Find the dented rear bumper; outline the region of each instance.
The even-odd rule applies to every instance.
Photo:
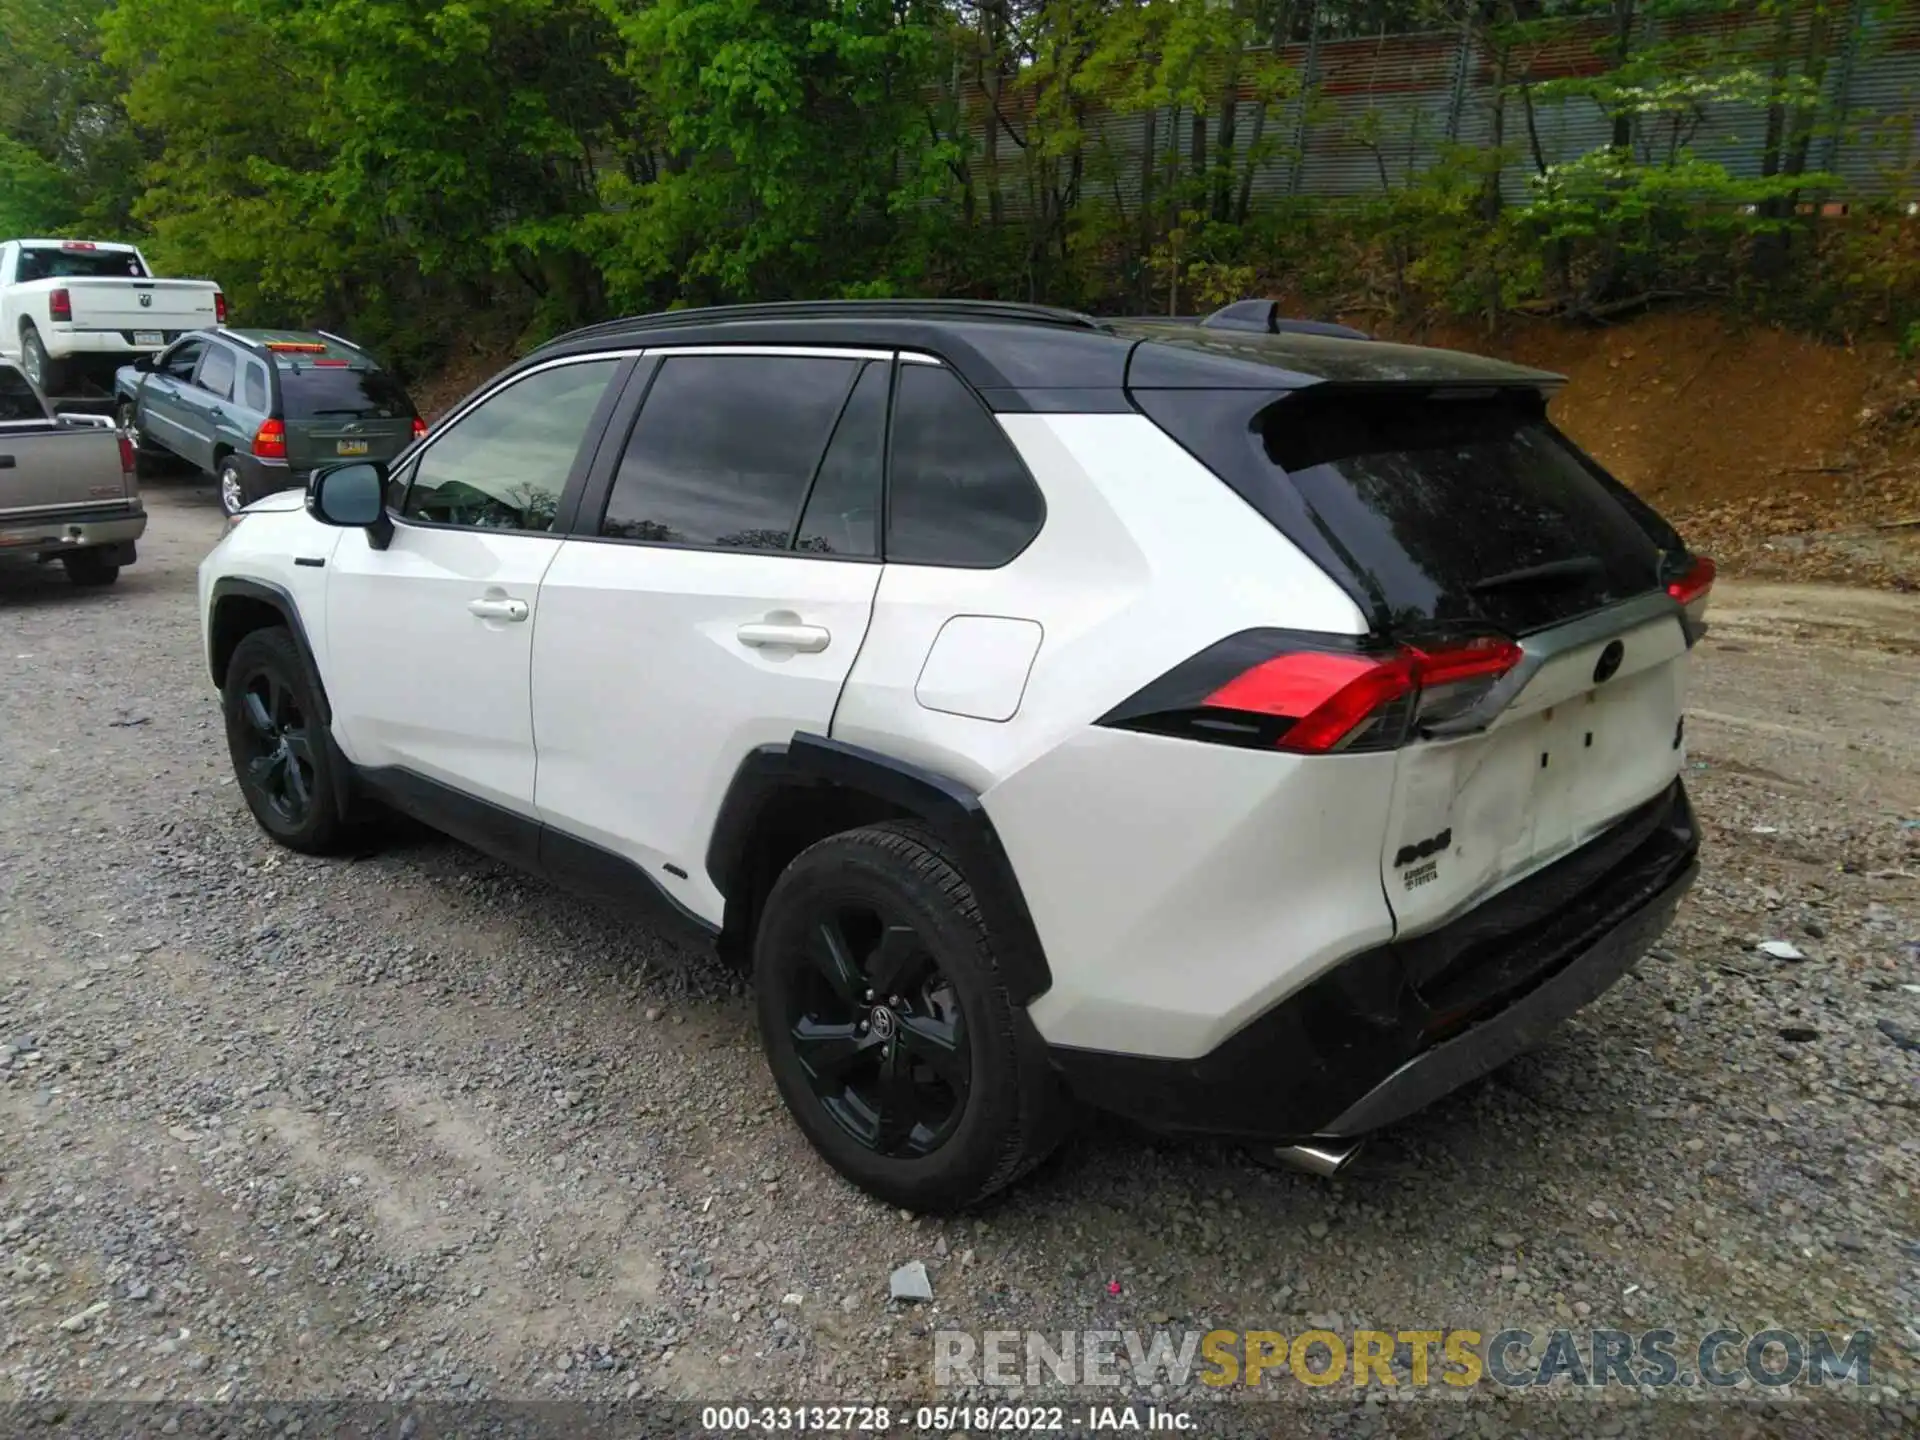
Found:
[[[1055,1047],[1050,1054],[1063,1079],[1087,1102],[1167,1131],[1274,1139],[1359,1135],[1397,1120],[1544,1041],[1567,1016],[1596,998],[1639,960],[1668,924],[1697,871],[1698,829],[1683,786],[1679,782],[1578,850],[1437,930],[1357,954],[1249,1023],[1209,1054],[1193,1059],[1170,1059]]]

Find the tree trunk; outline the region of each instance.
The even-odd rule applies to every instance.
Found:
[[[999,60],[997,53],[990,57],[985,86],[988,100],[983,151],[983,163],[990,225],[997,230],[1003,220],[1004,203],[1001,188],[998,145],[1000,128],[999,104],[1000,86]]]
[[[1493,154],[1491,167],[1483,182],[1479,208],[1482,221],[1490,225],[1498,219],[1503,205],[1501,182],[1503,160],[1499,153],[1503,149],[1506,112],[1508,67],[1511,53],[1511,46],[1502,46],[1497,55],[1492,91],[1492,108],[1490,118],[1490,148]]]
[[[1790,43],[1794,6],[1787,0],[1774,0],[1778,7],[1771,48],[1772,52],[1769,73],[1771,95],[1768,108],[1762,155],[1761,174],[1763,178],[1779,174],[1786,123],[1787,110],[1783,93],[1790,67]]]
[[[1196,103],[1191,117],[1189,162],[1195,181],[1196,190],[1204,196],[1207,173],[1207,122],[1203,108]]]
[[[1153,107],[1145,111],[1139,182],[1138,236],[1138,260],[1141,278],[1140,307],[1143,312],[1148,308],[1151,280],[1150,262],[1154,238],[1153,199],[1155,172],[1158,110]]]
[[[1812,136],[1818,114],[1826,69],[1831,7],[1826,0],[1816,0],[1810,19],[1802,73],[1810,99],[1795,109],[1789,129],[1786,154],[1781,173],[1789,176],[1804,175]]]
[[[1211,213],[1215,220],[1223,223],[1231,220],[1232,189],[1236,140],[1239,82],[1238,63],[1230,65],[1228,76],[1221,93],[1220,110],[1213,161],[1214,167]]]
[[[1614,14],[1615,26],[1613,50],[1613,63],[1616,68],[1624,66],[1631,52],[1633,31],[1636,19],[1636,0],[1614,0]],[[1630,152],[1633,136],[1633,118],[1631,112],[1621,111],[1612,116],[1611,148],[1617,152]]]

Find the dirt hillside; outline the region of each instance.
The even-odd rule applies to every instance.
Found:
[[[1887,343],[1842,347],[1769,327],[1734,329],[1710,314],[1657,314],[1602,330],[1531,324],[1495,340],[1468,331],[1428,332],[1427,342],[1496,354],[1566,374],[1571,382],[1553,406],[1558,424],[1679,524],[1691,542],[1737,573],[1920,589],[1920,363],[1904,362]]]

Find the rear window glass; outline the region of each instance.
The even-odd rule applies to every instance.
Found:
[[[281,387],[285,419],[298,420],[329,416],[354,416],[378,418],[410,417],[415,413],[410,399],[398,383],[383,371],[330,366],[297,365],[281,369]]]
[[[44,247],[22,249],[17,267],[17,280],[22,283],[53,278],[147,278],[147,273],[135,253],[124,251],[86,251]]]
[[[1537,629],[1654,588],[1659,582],[1662,547],[1609,481],[1558,434],[1530,402],[1414,398],[1401,394],[1297,396],[1267,409],[1261,431],[1268,459],[1285,472],[1318,524],[1379,593],[1398,628],[1429,622],[1485,622],[1517,633]]]
[[[45,420],[45,416],[38,398],[22,374],[11,366],[0,365],[0,423]]]

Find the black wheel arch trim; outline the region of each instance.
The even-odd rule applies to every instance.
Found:
[[[351,798],[352,766],[331,735],[331,707],[316,658],[297,604],[289,591],[274,582],[241,577],[223,577],[215,582],[209,599],[207,664],[215,687],[224,690],[225,676],[217,658],[214,623],[223,600],[241,598],[268,605],[280,615],[291,635],[305,667],[307,679],[318,708],[323,740],[330,751],[336,798],[344,814]]]
[[[322,719],[330,725],[331,711],[317,662],[296,601],[288,590],[274,582],[240,577],[224,577],[215,581],[210,597],[209,617],[217,616],[222,600],[230,598],[245,598],[266,603],[280,613],[300,649],[322,710]],[[225,677],[216,661],[210,623],[207,661],[211,678],[216,688],[224,685]]]
[[[783,792],[826,786],[863,795],[922,822],[955,850],[955,858],[983,904],[990,928],[1002,938],[998,959],[1012,998],[1023,1005],[1051,988],[1051,972],[1016,873],[978,792],[964,783],[912,762],[817,734],[797,731],[788,743],[759,746],[742,759],[716,818],[705,861],[708,876],[728,903],[730,913],[750,882],[755,831],[770,805]]]

